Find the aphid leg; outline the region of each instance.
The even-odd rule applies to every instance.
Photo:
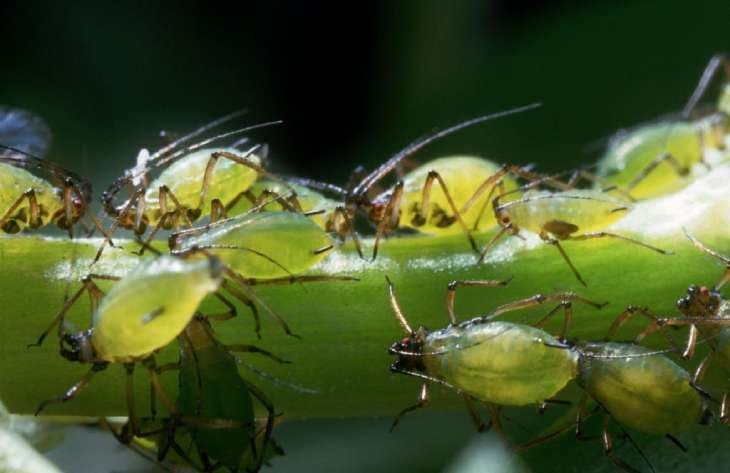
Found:
[[[255,332],[258,339],[261,339],[261,328],[260,317],[258,311],[258,309],[252,300],[246,295],[241,293],[239,289],[226,280],[224,279],[222,286],[226,291],[249,308],[253,317],[255,325]]]
[[[149,389],[149,399],[150,411],[152,419],[155,419],[157,415],[156,403],[157,397],[155,392],[154,385],[150,382]],[[176,362],[174,363],[170,363],[163,365],[158,366],[156,370],[159,375],[169,371],[175,370],[179,370],[181,367],[180,362]]]
[[[467,411],[470,417],[475,425],[477,431],[481,433],[487,430],[490,426],[486,424],[482,421],[481,417],[471,397],[463,393],[462,397],[464,400]]]
[[[392,193],[390,196],[378,223],[376,233],[373,250],[372,261],[376,260],[380,241],[386,231],[397,228],[403,193],[404,183],[400,180],[394,188]],[[425,185],[424,187],[424,196],[425,194]]]
[[[577,180],[581,179],[603,186],[601,191],[605,193],[614,192],[614,191],[630,202],[634,202],[637,200],[631,196],[630,192],[623,188],[607,181],[600,176],[585,170],[576,170],[568,183],[573,187],[575,187]]]
[[[36,342],[27,346],[32,347],[41,346],[44,340],[57,324],[61,323],[61,332],[63,329],[63,321],[66,313],[77,301],[86,290],[93,299],[100,300],[103,295],[103,291],[95,284],[94,279],[109,280],[117,281],[118,277],[106,275],[94,274],[90,274],[81,279],[82,287],[68,299],[64,303],[61,309],[56,315],[45,331],[41,334]],[[63,343],[62,336],[60,342]]]
[[[260,305],[277,322],[287,335],[297,338],[301,338],[300,336],[292,332],[286,321],[258,296],[254,290],[250,288],[245,278],[244,278],[229,268],[225,268],[225,273],[234,281],[245,294],[246,296],[252,303]]]
[[[659,319],[645,307],[640,307],[632,305],[628,305],[616,318],[613,322],[608,331],[606,339],[611,340],[622,326],[625,323],[635,315],[638,314],[649,319],[652,324],[657,323]],[[666,331],[662,330],[661,333],[670,345],[675,347],[678,345],[675,341]],[[634,341],[638,343],[646,336],[639,335]]]
[[[353,243],[360,258],[365,259],[359,239],[355,230],[354,225],[346,209],[342,206],[339,206],[334,209],[332,218],[333,224],[333,229],[343,241],[348,233],[352,239]],[[339,225],[339,218],[342,218],[344,225]]]
[[[254,471],[258,471],[264,462],[266,449],[267,445],[270,441],[276,415],[275,410],[273,405],[266,395],[257,387],[248,381],[243,380],[244,383],[253,396],[257,398],[268,412],[263,441],[256,467]]]
[[[511,279],[505,280],[455,280],[450,282],[447,287],[447,293],[446,300],[447,310],[451,324],[453,325],[457,323],[454,306],[455,306],[456,289],[459,287],[496,287],[505,286],[509,283]]]
[[[210,222],[214,223],[228,218],[228,214],[226,208],[219,199],[216,198],[211,200]]]
[[[264,189],[259,198],[261,200],[272,200],[276,202],[280,206],[283,211],[287,211],[292,212],[301,213],[302,211],[301,205],[295,195],[290,195],[286,198],[278,193],[268,189]]]
[[[720,422],[726,425],[730,425],[730,393],[726,391],[723,396],[720,408]]]
[[[342,281],[359,281],[357,277],[345,276],[317,275],[303,275],[299,276],[285,276],[276,278],[262,279],[262,280],[250,278],[245,278],[245,279],[249,285],[276,285],[315,282]]]
[[[428,174],[423,187],[422,202],[419,214],[419,218],[425,222],[429,215],[430,199],[430,195],[434,180],[439,184],[454,216],[468,240],[472,248],[475,252],[479,253],[479,249],[472,235],[470,230],[464,221],[461,214],[454,201],[443,178],[437,171],[431,170]]]
[[[124,366],[126,373],[126,397],[128,416],[128,420],[121,432],[121,439],[122,443],[129,443],[136,434],[139,428],[136,413],[134,398],[134,373],[135,363],[125,363]]]
[[[688,118],[701,98],[720,67],[723,66],[725,77],[730,78],[730,63],[724,54],[716,54],[711,57],[696,87],[682,112],[682,117]]]
[[[216,298],[224,304],[228,310],[224,312],[217,313],[213,314],[206,314],[206,319],[218,321],[223,321],[232,319],[238,315],[235,305],[226,298],[218,291],[213,294]]]
[[[104,233],[105,237],[96,254],[91,264],[96,263],[100,258],[107,244],[111,244],[111,237],[115,231],[126,218],[130,211],[134,208],[135,210],[135,221],[133,229],[136,235],[143,233],[142,218],[142,213],[139,206],[143,206],[145,189],[141,187],[135,190],[127,203],[119,214],[115,219],[108,231]]]
[[[159,398],[165,406],[171,416],[177,416],[178,414],[177,408],[170,398],[163,386],[160,380],[155,360],[153,356],[151,356],[141,361],[143,365],[148,371],[153,388]]]
[[[399,303],[396,296],[395,291],[395,287],[387,275],[386,279],[388,290],[388,295],[391,308],[396,318],[404,331],[407,335],[412,335],[415,333],[411,327],[402,311]]]
[[[285,360],[264,349],[258,347],[253,345],[243,344],[233,344],[231,345],[225,345],[226,349],[232,352],[251,353],[256,353],[262,355],[282,364],[289,364],[293,362]]]
[[[700,241],[690,234],[687,230],[683,228],[685,234],[689,240],[693,243],[695,247],[717,259],[725,265],[725,272],[713,289],[713,290],[718,291],[724,284],[730,280],[730,259],[713,250],[706,246]]]
[[[572,306],[572,302],[569,300],[563,300],[560,304],[550,311],[541,319],[532,326],[542,327],[548,319],[556,313],[562,308],[564,313],[564,322],[561,331],[557,337],[560,342],[564,342],[566,339],[566,335],[572,322],[573,315]]]
[[[491,190],[481,207],[473,225],[472,230],[478,232],[479,224],[487,209],[492,202],[493,197],[495,192],[499,189],[499,194],[504,194],[505,190],[503,181],[500,181],[494,185]],[[462,213],[467,212],[463,209],[467,206],[466,205],[462,209]]]
[[[257,151],[262,145],[257,145],[249,149],[242,157],[226,151],[219,151],[211,154],[211,159],[215,158],[216,160],[220,158],[228,159],[236,163],[247,167],[285,187],[290,192],[296,195],[295,191],[290,184],[276,175],[269,172],[261,166],[245,159]]]
[[[490,314],[484,317],[485,320],[491,320],[504,313],[536,306],[552,301],[557,301],[561,303],[559,307],[564,307],[565,303],[569,302],[576,301],[589,305],[597,309],[600,309],[609,303],[600,303],[590,300],[571,292],[563,292],[545,295],[539,294],[526,298],[518,300],[499,306]]]
[[[587,287],[587,284],[564,250],[562,246],[558,240],[549,236],[546,232],[541,232],[540,235],[541,239],[546,243],[554,246],[559,252],[563,258],[570,268],[574,275],[582,285]]]
[[[605,455],[613,464],[625,471],[632,473],[641,473],[641,471],[634,468],[618,457],[614,452],[613,441],[611,436],[608,431],[608,427],[611,417],[607,414],[604,418],[601,437]],[[654,472],[654,468],[638,447],[630,436],[628,437],[632,444]]]
[[[502,441],[506,445],[511,447],[511,442],[509,438],[506,434],[504,430],[500,419],[501,411],[501,406],[498,406],[491,403],[484,403],[486,406],[489,413],[490,418],[490,422],[491,428],[495,433]]]
[[[91,381],[96,373],[105,369],[109,365],[106,363],[94,363],[89,371],[75,384],[66,391],[62,396],[44,401],[40,404],[33,415],[38,416],[48,405],[58,403],[64,403],[79,394]]]
[[[12,227],[9,225],[10,219],[14,216],[15,212],[24,200],[28,200],[31,210],[30,215],[26,221],[29,226],[38,220],[39,212],[38,206],[35,194],[35,190],[31,188],[25,191],[21,196],[16,199],[12,205],[8,208],[0,219],[0,229],[8,233],[15,233],[20,230],[20,227],[13,223]]]
[[[665,152],[658,156],[651,162],[635,177],[629,182],[626,188],[629,192],[635,188],[655,170],[661,163],[668,163],[679,177],[684,177],[688,175],[690,170],[686,166],[682,166],[676,158],[671,153]]]
[[[516,234],[513,230],[512,224],[505,226],[501,226],[500,230],[496,233],[492,239],[485,245],[481,251],[477,260],[477,264],[483,263],[487,253],[495,246],[497,242],[507,234],[507,232],[512,232],[512,234]]]
[[[427,383],[423,383],[421,388],[419,392],[418,401],[416,404],[410,406],[405,408],[398,413],[395,418],[391,426],[390,431],[392,432],[396,427],[400,421],[403,416],[415,410],[422,408],[426,406],[429,400],[428,392]]]
[[[570,423],[561,427],[554,431],[536,438],[523,444],[513,447],[513,451],[520,453],[542,444],[562,435],[567,432],[575,428],[575,422]]]
[[[699,331],[696,325],[692,324],[690,326],[688,338],[686,347],[684,351],[681,356],[686,360],[692,358],[695,352]]]
[[[570,401],[551,398],[552,399],[545,399],[538,408],[538,413],[542,415],[546,412],[551,405],[560,405],[569,406],[573,404]]]
[[[168,225],[167,221],[175,217],[175,212],[168,212],[164,213],[158,222],[145,240],[139,240],[139,236],[136,236],[141,247],[135,254],[142,256],[145,250],[151,248],[151,244],[159,230],[164,227]]]

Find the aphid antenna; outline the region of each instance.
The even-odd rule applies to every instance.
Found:
[[[240,109],[210,122],[187,134],[175,140],[166,146],[158,150],[150,156],[151,161],[157,159],[174,150],[179,146],[208,131],[234,119],[242,116],[249,112],[247,109]]]
[[[257,375],[272,382],[274,384],[302,393],[312,395],[320,394],[321,391],[314,389],[305,387],[282,379],[266,371],[247,363],[240,357],[234,357],[238,363]]]
[[[408,370],[402,369],[404,370],[398,370],[398,372],[403,374],[412,376],[431,382],[444,386],[453,390],[459,394],[463,394],[462,390],[441,379],[430,376],[420,372]]]
[[[693,93],[682,111],[682,118],[687,119],[695,108],[704,94],[719,68],[723,66],[726,78],[730,78],[730,63],[726,54],[720,53],[711,57]]]
[[[388,276],[386,274],[385,278],[387,283],[389,299],[391,307],[396,318],[399,323],[404,331],[407,335],[411,335],[415,334],[402,311],[395,294],[395,289],[394,285]]]
[[[285,180],[292,183],[301,185],[308,188],[325,193],[329,193],[338,197],[346,197],[348,193],[347,190],[337,185],[304,177],[294,176],[284,176]]]
[[[159,167],[181,156],[185,155],[202,148],[210,144],[224,139],[233,136],[239,135],[257,129],[283,124],[283,120],[274,120],[253,125],[241,128],[214,136],[193,144],[187,146],[174,152],[153,163],[155,168]]]
[[[467,120],[445,129],[416,140],[394,155],[364,178],[350,193],[349,199],[356,201],[366,194],[371,187],[389,173],[405,158],[412,155],[426,146],[442,138],[468,127],[488,121],[531,110],[542,106],[542,102],[537,102],[532,104]]]
[[[696,247],[703,252],[708,254],[721,262],[725,267],[725,272],[719,282],[715,286],[713,290],[718,291],[730,278],[730,258],[727,257],[708,247],[692,235],[690,233],[683,225],[682,229],[686,236],[692,243]]]

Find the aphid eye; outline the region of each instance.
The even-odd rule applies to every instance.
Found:
[[[702,295],[708,295],[710,291],[709,290],[707,287],[704,286],[699,289],[699,293]]]
[[[690,285],[687,292],[692,295],[696,294],[698,292],[699,288],[695,285]]]
[[[678,300],[676,305],[680,310],[689,308],[690,304],[690,302],[687,298],[683,298]]]
[[[509,224],[510,222],[510,217],[508,216],[505,216],[501,217],[501,222],[504,224]]]

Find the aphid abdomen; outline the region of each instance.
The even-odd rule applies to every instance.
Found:
[[[206,231],[181,239],[179,249],[183,251],[196,245],[209,250],[235,271],[248,278],[274,278],[287,276],[305,271],[323,259],[327,254],[317,251],[332,245],[332,240],[324,231],[307,217],[301,214],[292,212],[263,212],[239,216],[212,226]]]
[[[179,335],[193,316],[204,297],[218,289],[222,276],[221,271],[207,259],[188,261],[166,255],[143,263],[113,286],[103,299],[93,317],[93,328],[92,343],[100,360],[115,362],[131,361],[145,356],[166,345]]]
[[[651,350],[634,344],[618,343],[589,343],[578,347],[584,354],[580,356],[580,372],[578,380],[582,387],[594,398],[621,424],[643,432],[661,435],[676,433],[689,429],[700,423],[704,413],[705,405],[698,391],[690,385],[691,377],[688,372],[663,355],[628,357],[633,354],[640,355]]]
[[[470,199],[481,184],[501,168],[498,164],[482,158],[467,156],[452,156],[433,160],[410,172],[404,179],[404,194],[400,226],[414,228],[424,233],[437,234],[457,234],[463,232],[456,219],[440,186],[434,184],[431,191],[430,209],[424,222],[418,217],[422,202],[423,187],[431,170],[438,172],[445,182],[459,211]],[[462,216],[467,227],[472,229],[490,194],[488,189]],[[488,207],[479,220],[478,230],[485,231],[492,228],[497,224]],[[507,176],[502,179],[505,191],[516,188],[515,180]]]
[[[577,356],[570,350],[545,344],[559,345],[558,341],[547,333],[537,328],[505,322],[491,322],[463,327],[458,326],[431,333],[423,347],[423,353],[441,352],[445,353],[425,357],[424,362],[427,368],[427,374],[443,380],[455,387],[483,401],[504,405],[517,406],[540,403],[552,397],[564,387],[577,374]]]
[[[237,471],[242,457],[250,447],[250,441],[255,431],[253,402],[252,397],[238,371],[238,366],[233,356],[224,347],[213,340],[211,333],[206,333],[204,323],[192,322],[185,331],[185,336],[181,337],[181,369],[179,375],[179,391],[177,405],[182,415],[206,422],[226,421],[241,422],[241,426],[221,428],[215,426],[193,425],[189,426],[190,432],[197,450],[206,455],[212,460],[220,462],[231,471]]]
[[[626,203],[613,199],[600,191],[580,190],[561,192],[528,192],[520,199],[503,204],[512,222],[519,227],[538,233],[544,230],[550,231],[550,227],[553,222],[567,223],[577,227],[577,231],[581,233],[603,229],[623,217],[626,211]]]
[[[659,164],[638,183],[633,183],[654,161],[666,154],[670,154],[679,166],[688,171],[702,159],[702,147],[701,132],[693,122],[675,121],[657,123],[639,128],[621,135],[613,140],[608,150],[599,163],[598,174],[607,181],[629,191],[634,198],[643,199],[663,195],[680,189],[688,184],[688,179],[681,176],[668,160]]]
[[[182,206],[188,209],[197,209],[200,204],[201,192],[206,168],[211,158],[212,153],[218,151],[226,151],[238,154],[238,150],[230,149],[202,149],[177,160],[168,167],[155,179],[149,183],[148,190],[145,195],[145,207],[151,215],[153,224],[161,217],[159,213],[160,187],[167,186],[178,200]],[[251,168],[224,158],[219,158],[216,163],[210,179],[207,195],[201,210],[206,214],[210,209],[210,203],[212,199],[217,199],[226,204],[251,187],[258,177],[258,172]],[[261,160],[255,155],[251,155],[245,158],[258,167]]]

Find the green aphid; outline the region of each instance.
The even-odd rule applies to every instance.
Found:
[[[25,110],[0,105],[0,231],[7,233],[16,233],[28,228],[34,230],[52,223],[72,235],[72,228],[86,213],[91,197],[91,184],[76,174],[45,159],[51,140],[51,133],[44,121],[39,117]]]
[[[170,447],[196,465],[199,470],[207,472],[223,467],[232,472],[243,471],[258,471],[271,449],[269,444],[275,416],[274,407],[265,395],[255,386],[241,377],[236,359],[231,352],[251,352],[265,355],[279,362],[283,361],[266,351],[251,345],[224,345],[217,340],[207,319],[201,316],[195,316],[179,337],[180,353],[178,380],[179,392],[176,404],[180,419],[172,431],[167,431],[160,439],[159,456],[163,458]],[[262,428],[255,421],[253,398],[257,398],[269,413]],[[193,440],[191,444],[181,441],[188,437]]]
[[[701,382],[709,367],[714,364],[730,375],[730,301],[720,293],[720,289],[730,278],[730,259],[707,247],[691,235],[686,235],[697,248],[722,262],[725,266],[725,270],[721,278],[713,288],[705,286],[690,285],[685,296],[677,300],[677,308],[685,316],[680,318],[660,318],[652,317],[652,322],[636,339],[641,340],[650,334],[667,327],[690,326],[689,335],[682,357],[686,359],[693,357],[700,334],[711,350],[698,366],[692,378],[692,382],[695,386]],[[722,398],[719,418],[722,423],[730,426],[730,388],[728,388]],[[629,314],[614,325],[618,327],[633,314]]]
[[[333,242],[325,231],[305,215],[294,212],[254,212],[220,221],[201,227],[175,233],[170,238],[170,249],[177,254],[197,249],[203,249],[217,256],[227,265],[246,278],[267,279],[291,276],[307,270],[322,260],[333,247]]]
[[[678,118],[666,120],[619,133],[611,140],[608,150],[598,165],[598,176],[608,184],[616,186],[636,199],[645,199],[668,194],[684,187],[691,182],[693,169],[697,165],[706,163],[705,155],[708,150],[725,151],[727,134],[730,129],[728,118],[730,111],[730,63],[725,55],[717,54],[710,59],[695,90]],[[721,66],[726,76],[719,97],[710,113],[702,113],[699,118],[695,118],[697,106]]]
[[[48,328],[39,338],[36,345],[40,345],[53,328],[59,323],[60,353],[68,360],[92,365],[91,370],[62,396],[43,402],[39,407],[36,414],[52,403],[64,402],[76,396],[91,380],[94,375],[112,363],[123,363],[128,373],[128,383],[132,383],[132,374],[136,362],[142,362],[159,385],[154,369],[154,353],[174,340],[183,330],[193,317],[203,299],[209,294],[216,293],[224,278],[226,267],[214,256],[200,259],[185,259],[169,256],[163,256],[144,261],[122,279],[116,277],[91,274],[83,278],[83,286],[67,300]],[[76,333],[67,333],[64,321],[65,315],[85,291],[89,293],[92,303],[92,323],[89,329]],[[94,280],[118,280],[106,295]],[[134,406],[129,398],[131,413]]]
[[[265,175],[275,178],[261,166],[265,147],[257,144],[241,152],[235,145],[212,148],[212,144],[248,131],[282,123],[278,121],[264,123],[221,134],[191,145],[183,146],[189,141],[242,114],[238,112],[223,117],[200,128],[151,154],[145,150],[141,150],[136,167],[128,170],[103,193],[102,200],[107,214],[115,220],[114,225],[134,231],[137,236],[144,234],[148,227],[154,227],[147,239],[148,243],[159,230],[179,229],[183,226],[192,227],[193,223],[200,218],[207,216],[214,221],[225,215],[227,206],[234,205],[258,178]],[[129,195],[126,199],[120,198],[119,193],[127,188]],[[154,172],[160,173],[150,181],[150,175]]]
[[[377,229],[372,258],[376,259],[380,239],[387,233],[403,226],[438,234],[463,232],[467,237],[473,249],[477,249],[468,224],[481,228],[479,218],[483,209],[480,205],[495,188],[501,184],[507,174],[535,176],[518,166],[507,166],[498,167],[489,161],[478,158],[456,156],[433,161],[411,172],[391,188],[374,196],[379,182],[402,165],[403,160],[437,140],[474,125],[536,108],[542,105],[538,103],[464,121],[419,139],[392,156],[369,174],[357,178],[346,188],[307,179],[298,179],[299,184],[339,196],[341,200],[339,205],[323,215],[325,222],[325,229],[336,234],[343,240],[348,236],[352,238],[358,252],[362,256],[362,250],[355,231],[355,218],[361,213]],[[462,217],[462,213],[468,213],[468,222]],[[432,193],[433,183],[437,183],[437,190]]]
[[[455,281],[448,286],[447,303],[451,324],[444,329],[429,331],[423,327],[413,330],[403,314],[395,297],[393,285],[389,282],[389,293],[392,309],[406,336],[391,346],[389,353],[398,357],[391,367],[392,371],[424,379],[418,404],[402,410],[395,421],[394,426],[403,414],[425,405],[428,400],[427,383],[431,382],[447,386],[460,393],[467,401],[474,419],[479,417],[469,402],[476,400],[490,405],[521,406],[547,403],[578,374],[578,357],[576,353],[559,348],[572,318],[572,301],[578,301],[599,308],[604,306],[572,293],[560,293],[548,295],[538,295],[500,306],[489,315],[457,324],[453,308],[456,288],[460,286],[474,286],[491,287],[505,285],[505,281]],[[493,320],[505,312],[531,307],[555,300],[561,304],[543,319],[540,324],[562,307],[565,313],[565,322],[560,335],[555,337],[536,327]],[[498,420],[493,414],[492,425],[498,427]]]
[[[661,254],[668,254],[668,251],[652,246],[630,237],[605,230],[610,225],[624,216],[631,207],[626,201],[614,198],[598,190],[572,190],[557,192],[529,190],[530,185],[520,188],[524,192],[518,199],[502,201],[510,192],[495,197],[492,201],[494,216],[501,228],[496,234],[484,247],[477,262],[482,262],[491,249],[505,236],[518,236],[523,229],[537,234],[546,244],[554,245],[580,283],[587,284],[562,247],[561,242],[569,240],[580,241],[602,238],[618,239],[643,247]]]

